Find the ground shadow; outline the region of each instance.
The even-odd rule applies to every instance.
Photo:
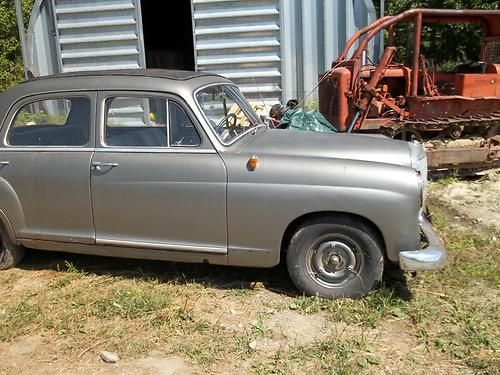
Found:
[[[394,264],[386,263],[384,268],[384,272],[382,281],[383,287],[391,292],[394,297],[401,299],[405,301],[410,301],[413,296],[411,291],[408,285],[408,277],[415,277],[415,273],[406,273]]]
[[[18,267],[25,270],[51,270],[67,272],[76,271],[91,274],[146,280],[156,280],[161,283],[172,283],[179,284],[198,283],[208,287],[233,290],[244,289],[253,289],[257,287],[263,287],[270,291],[295,297],[298,293],[288,276],[286,266],[282,264],[272,268],[254,268],[234,267],[202,264],[179,263],[163,261],[119,258],[33,250],[30,249]]]
[[[295,297],[301,295],[290,280],[284,261],[272,268],[252,268],[221,266],[216,265],[180,263],[162,261],[118,258],[34,250],[29,250],[18,268],[26,270],[50,270],[66,272],[80,272],[90,274],[145,280],[156,280],[161,283],[189,284],[196,283],[209,287],[226,290],[250,290],[261,286],[274,293]],[[394,297],[409,300],[411,296],[405,274],[395,266],[388,266],[385,271],[382,283],[382,287],[391,291]]]

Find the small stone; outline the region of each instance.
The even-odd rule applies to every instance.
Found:
[[[255,350],[257,346],[257,341],[253,340],[255,341],[251,341],[248,345],[251,349]]]
[[[102,351],[100,354],[101,359],[105,362],[108,363],[115,363],[119,360],[119,356],[115,353],[106,351]]]
[[[233,309],[231,309],[229,310],[232,315],[236,315],[237,313],[237,311]]]

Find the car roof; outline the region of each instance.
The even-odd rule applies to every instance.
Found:
[[[127,90],[169,93],[188,98],[198,89],[205,86],[215,84],[233,84],[230,80],[213,73],[173,70],[151,69],[139,69],[135,70],[115,70],[68,73],[33,78],[22,82],[0,93],[0,121],[14,102],[33,95],[80,91],[119,91]]]
[[[214,76],[218,76],[217,74],[205,72],[200,72],[180,70],[154,69],[125,69],[121,70],[108,70],[86,71],[64,73],[37,77],[33,77],[20,83],[25,83],[34,81],[60,78],[83,77],[99,77],[122,76],[128,76],[162,78],[173,80],[178,80],[183,81],[199,77]]]

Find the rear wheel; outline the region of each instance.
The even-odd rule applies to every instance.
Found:
[[[0,270],[3,270],[11,268],[18,264],[24,256],[25,252],[25,248],[22,246],[15,245],[11,240],[3,228],[0,231]]]
[[[328,298],[348,297],[353,298],[361,297],[367,294],[382,277],[383,267],[383,260],[382,251],[377,236],[371,228],[350,218],[329,217],[306,222],[293,236],[287,252],[287,263],[288,271],[292,280],[299,290],[307,295],[317,295]]]

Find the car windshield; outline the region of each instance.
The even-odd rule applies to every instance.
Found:
[[[241,93],[235,86],[229,85],[216,85],[201,89],[196,95],[196,99],[208,120],[214,132],[222,143],[227,144],[231,143],[236,138],[250,129],[260,124],[259,118]]]

